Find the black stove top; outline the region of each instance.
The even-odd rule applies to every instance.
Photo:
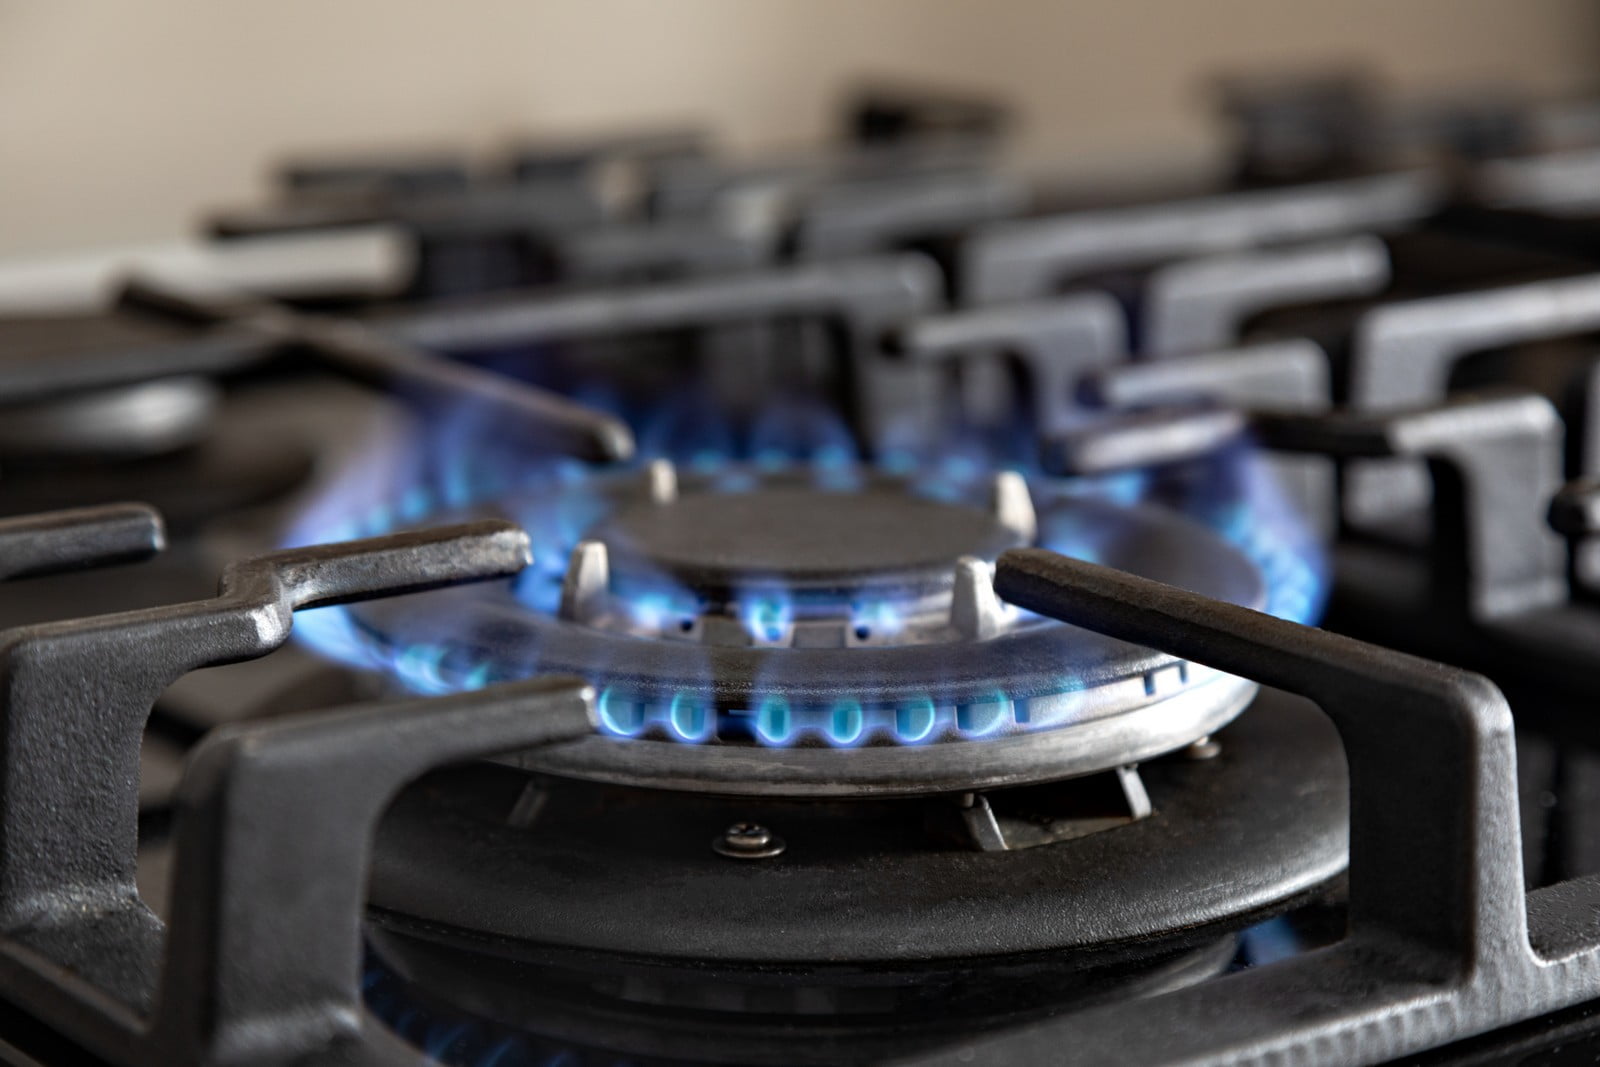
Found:
[[[18,1064],[595,1064],[1547,1062],[1594,1055],[1599,984],[1600,732],[1589,726],[1600,626],[1600,256],[1585,238],[1587,150],[1539,144],[1513,108],[1403,114],[1335,82],[1229,90],[1243,152],[1235,180],[1198,198],[1066,207],[993,166],[1005,109],[950,95],[876,90],[850,116],[853,142],[811,155],[731,165],[692,130],[523,146],[494,174],[449,158],[296,164],[277,204],[212,220],[222,247],[376,225],[405,235],[417,251],[413,282],[397,295],[202,288],[144,276],[106,309],[0,318],[0,574],[16,580],[0,603],[0,1055]],[[621,167],[637,195],[619,204],[596,192]],[[1274,136],[1291,119],[1318,144]]]

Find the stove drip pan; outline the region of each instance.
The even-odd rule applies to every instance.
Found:
[[[1231,933],[1325,891],[1346,865],[1347,781],[1338,738],[1321,712],[1297,698],[1266,690],[1252,712],[1218,733],[1216,754],[1177,753],[1140,766],[1152,810],[1110,832],[1090,833],[1024,849],[981,851],[961,837],[962,795],[837,800],[719,796],[618,786],[480,765],[434,775],[402,794],[379,829],[372,873],[372,938],[384,971],[409,975],[444,1012],[489,1019],[553,1042],[662,1062],[844,1062],[953,1024],[970,1031],[1114,997],[1130,997],[1209,977],[1227,965]],[[738,823],[761,825],[785,845],[775,854],[740,861],[713,847]],[[986,794],[994,807],[1038,805],[1063,783]]]

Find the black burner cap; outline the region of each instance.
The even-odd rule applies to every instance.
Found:
[[[849,594],[869,588],[915,597],[950,587],[955,561],[967,555],[993,560],[1003,550],[1025,544],[1025,539],[987,512],[977,508],[887,491],[844,493],[794,487],[769,487],[741,494],[689,494],[665,505],[642,502],[621,509],[592,529],[588,536],[607,543],[614,577],[644,579],[663,574],[705,596],[728,597],[771,582],[799,595]]]

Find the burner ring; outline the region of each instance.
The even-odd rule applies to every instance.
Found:
[[[849,749],[821,747],[774,749],[751,746],[686,745],[627,739],[596,737],[501,761],[526,770],[616,784],[731,795],[805,797],[903,796],[985,790],[1084,775],[1161,756],[1225,727],[1249,705],[1259,689],[1253,682],[1220,674],[1207,682],[1125,711],[1110,711],[1083,719],[1072,726],[958,744],[911,746],[874,746]]]
[[[429,594],[426,604],[399,598],[357,606],[350,613],[366,637],[394,659],[420,648],[438,648],[431,668],[445,678],[450,657],[483,673],[478,682],[540,673],[574,673],[590,679],[602,693],[602,717],[613,735],[508,760],[526,769],[617,783],[718,792],[800,796],[888,795],[956,790],[1086,774],[1168,752],[1232,720],[1255,689],[1251,683],[1080,629],[1042,619],[984,640],[854,648],[738,647],[643,639],[533,612],[503,588],[474,587]],[[1079,530],[1084,551],[1113,566],[1218,598],[1259,607],[1266,595],[1261,575],[1244,555],[1201,525],[1166,511],[1062,496],[1040,511],[1041,531]],[[447,625],[448,644],[431,637]]]

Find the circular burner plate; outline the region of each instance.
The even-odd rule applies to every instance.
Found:
[[[471,768],[409,790],[390,811],[376,840],[370,899],[379,910],[427,923],[437,937],[471,942],[481,951],[536,957],[538,947],[588,950],[679,961],[842,967],[912,965],[934,960],[1056,950],[1087,950],[1219,933],[1218,924],[1241,923],[1333,878],[1347,862],[1347,785],[1342,750],[1330,722],[1306,701],[1270,692],[1221,735],[1222,755],[1200,763],[1173,757],[1140,767],[1155,810],[1147,819],[1071,840],[1005,853],[929,847],[917,821],[932,801],[817,803],[626,790],[555,781],[535,822],[523,830],[503,824],[513,796],[487,795],[498,771]],[[739,862],[715,855],[709,843],[727,824],[756,820],[786,838],[788,849],[771,860]]]
[[[990,515],[975,508],[890,491],[828,492],[796,487],[768,487],[745,493],[702,493],[681,497],[669,504],[633,503],[601,522],[587,536],[607,543],[615,575],[662,571],[697,592],[723,596],[766,583],[778,583],[794,593],[850,593],[866,587],[891,588],[915,594],[949,586],[954,565],[965,554],[989,560],[1025,541]]]

